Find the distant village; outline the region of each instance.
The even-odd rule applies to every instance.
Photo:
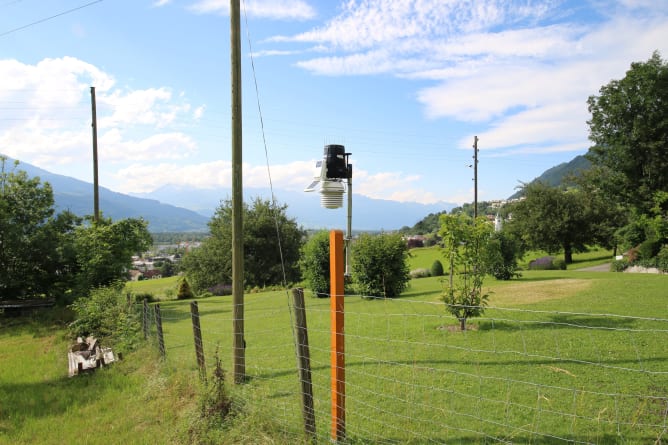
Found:
[[[192,242],[181,242],[176,244],[160,245],[155,246],[155,252],[148,252],[144,255],[140,256],[136,255],[132,257],[132,268],[128,271],[130,281],[136,281],[152,279],[158,279],[175,275],[178,270],[178,265],[183,255],[192,249],[200,247],[201,241],[194,241]]]

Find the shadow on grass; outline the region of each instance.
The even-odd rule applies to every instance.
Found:
[[[7,335],[12,337],[23,335],[30,335],[34,338],[46,337],[52,335],[54,331],[59,330],[66,329],[70,322],[74,320],[74,316],[71,310],[64,308],[54,308],[52,309],[43,309],[36,311],[30,315],[17,317],[5,317],[0,314],[0,335]]]
[[[72,378],[64,377],[37,382],[0,382],[0,400],[2,400],[2,409],[0,413],[0,424],[5,426],[0,429],[0,433],[11,433],[10,429],[20,430],[25,421],[32,418],[40,418],[52,416],[61,416],[70,411],[79,409],[97,400],[95,392],[99,389],[101,373],[97,371],[96,373],[88,373]]]
[[[506,332],[535,329],[536,330],[548,329],[552,330],[557,329],[608,329],[612,330],[619,329],[629,329],[637,327],[637,321],[631,318],[617,317],[595,317],[582,315],[556,314],[552,314],[544,320],[518,320],[514,321],[502,320],[496,320],[488,318],[477,320],[479,331],[492,331],[497,330]]]

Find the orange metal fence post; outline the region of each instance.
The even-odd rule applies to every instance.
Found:
[[[330,233],[330,294],[331,340],[331,357],[332,423],[331,437],[334,442],[345,442],[345,366],[344,343],[344,254],[343,231],[333,229]]]

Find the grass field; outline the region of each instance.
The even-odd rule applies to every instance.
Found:
[[[487,279],[484,286],[492,293],[486,316],[471,321],[472,330],[460,333],[440,302],[441,284],[438,278],[415,279],[401,298],[390,300],[365,300],[354,296],[346,297],[346,421],[350,444],[490,443],[556,443],[637,444],[666,442],[668,407],[668,276],[567,270],[524,272],[522,279],[505,282]],[[146,361],[136,357],[95,375],[67,380],[65,352],[67,343],[59,326],[21,325],[4,326],[0,332],[0,443],[73,443],[80,432],[90,427],[93,437],[106,435],[104,424],[114,432],[110,443],[188,443],[188,419],[196,409],[197,375],[188,302],[161,301],[167,353],[165,362],[157,362],[151,349]],[[288,292],[272,292],[246,295],[245,314],[247,384],[233,390],[242,412],[225,431],[211,433],[211,443],[296,443],[302,439],[299,389]],[[318,441],[325,444],[329,436],[329,299],[306,298]],[[208,368],[218,347],[224,368],[231,369],[232,306],[230,297],[215,297],[198,301]],[[416,267],[429,267],[434,258],[416,256],[410,261],[424,261]],[[602,259],[581,259],[580,264],[591,264]]]

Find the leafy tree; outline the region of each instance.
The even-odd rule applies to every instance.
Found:
[[[245,202],[243,208],[244,278],[246,286],[264,286],[282,283],[285,275],[286,282],[296,282],[300,279],[298,260],[305,233],[294,220],[287,217],[286,212],[287,206],[273,206],[270,201],[255,198],[249,207]],[[182,269],[191,280],[193,287],[199,291],[218,284],[231,282],[232,242],[232,204],[230,200],[225,200],[220,205],[209,224],[211,236],[202,242],[201,247],[190,252],[182,261]]]
[[[484,253],[487,272],[491,274],[498,280],[509,280],[515,277],[520,277],[521,273],[519,272],[518,261],[522,256],[522,249],[520,241],[508,230],[491,233],[486,249]]]
[[[316,233],[309,238],[303,246],[301,252],[300,264],[302,276],[308,285],[315,294],[320,297],[328,296],[330,292],[330,251],[329,247],[330,241],[328,231],[324,230]]]
[[[41,183],[39,178],[28,178],[26,171],[16,171],[17,161],[11,171],[6,170],[6,162],[7,158],[0,156],[0,299],[16,299],[47,296],[61,297],[70,286],[72,274],[77,271],[72,246],[72,232],[79,221],[71,212],[64,212],[54,216],[52,188],[48,183]]]
[[[592,117],[588,122],[590,129],[590,139],[594,144],[587,156],[599,170],[599,186],[606,189],[610,197],[618,197],[623,204],[627,204],[638,210],[640,214],[646,214],[652,208],[655,192],[668,190],[668,95],[668,65],[657,52],[646,62],[631,63],[631,68],[622,80],[613,80],[599,89],[599,96],[589,96],[588,107]]]
[[[523,187],[525,199],[512,205],[512,220],[505,226],[529,248],[544,250],[549,253],[564,252],[564,261],[568,264],[572,263],[572,253],[586,251],[588,243],[593,243],[598,239],[595,230],[602,214],[596,206],[599,202],[588,197],[586,193],[576,189],[564,190],[548,186],[540,182],[534,182]]]
[[[151,236],[147,229],[147,222],[142,219],[129,218],[113,222],[109,219],[102,218],[97,222],[92,222],[87,226],[81,226],[77,228],[75,236],[75,248],[79,270],[77,280],[77,289],[79,293],[84,293],[93,288],[108,285],[115,281],[124,279],[131,264],[132,255],[145,251],[151,246],[152,241]]]
[[[484,312],[489,296],[481,291],[486,269],[484,259],[484,253],[493,228],[482,216],[474,220],[466,214],[461,213],[456,215],[444,215],[440,216],[441,226],[439,233],[443,239],[443,254],[449,266],[449,279],[446,290],[442,297],[446,305],[447,310],[460,321],[460,327],[462,331],[466,330],[466,322],[468,318],[481,316]]]
[[[382,296],[386,298],[392,298],[400,295],[406,288],[410,279],[408,261],[408,248],[399,233],[389,234],[384,233],[377,235],[363,234],[353,243],[351,251],[351,266],[352,280],[358,292],[366,296]]]

